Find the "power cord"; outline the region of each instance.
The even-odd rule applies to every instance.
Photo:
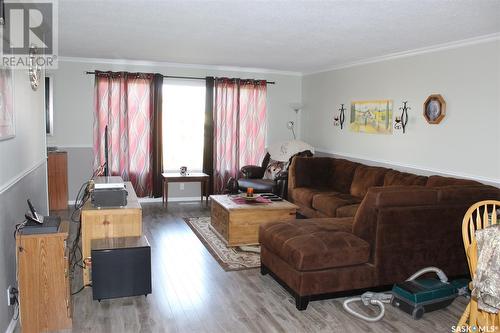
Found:
[[[81,235],[81,210],[90,197],[91,191],[91,184],[93,183],[92,179],[81,185],[76,198],[73,211],[70,218],[73,223],[78,223],[78,229],[74,240],[71,249],[69,259],[71,267],[70,270],[70,275],[73,276],[76,267],[84,268],[83,264],[81,264],[83,257],[81,249],[79,244]]]
[[[86,284],[88,285],[83,285],[80,289],[75,292],[71,293],[72,296],[77,294],[84,290],[86,286],[87,287],[92,287],[92,284]]]
[[[15,240],[18,233],[19,235],[20,233],[26,224],[27,222],[27,220],[24,220],[24,221],[15,225],[14,235],[13,235]]]
[[[14,318],[14,321],[18,320],[20,311],[19,306],[20,306],[18,298],[18,294],[19,292],[16,288],[12,287],[11,291],[14,296],[15,314],[13,320]]]
[[[76,267],[85,268],[85,264],[83,261],[83,253],[80,244],[82,223],[81,222],[81,210],[90,198],[94,187],[94,181],[95,177],[102,175],[104,171],[105,163],[94,171],[89,181],[82,184],[77,194],[74,205],[74,209],[70,216],[71,221],[78,224],[78,229],[70,251],[69,259],[70,263],[70,277],[73,278]],[[88,285],[85,285],[76,292],[72,294],[78,293]]]

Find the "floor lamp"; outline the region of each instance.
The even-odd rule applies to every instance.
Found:
[[[289,105],[291,109],[295,111],[295,121],[288,121],[287,124],[287,128],[292,131],[294,141],[296,139],[295,126],[298,116],[299,111],[303,108],[303,104],[301,103],[290,103]]]

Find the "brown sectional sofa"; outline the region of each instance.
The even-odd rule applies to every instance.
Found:
[[[439,266],[449,276],[467,275],[467,265],[461,238],[461,227],[463,215],[472,203],[487,199],[500,199],[500,189],[473,181],[437,176],[426,177],[379,167],[372,167],[342,159],[317,157],[319,158],[295,158],[289,170],[289,199],[300,207],[300,213],[309,218],[286,222],[269,223],[260,227],[262,274],[271,273],[295,295],[297,309],[306,309],[309,300],[329,294],[390,285],[395,282],[404,280],[417,270],[429,266]]]

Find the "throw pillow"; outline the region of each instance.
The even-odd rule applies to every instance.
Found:
[[[274,180],[279,173],[283,170],[285,169],[285,162],[278,161],[271,159],[269,162],[264,174],[263,179],[267,179]]]

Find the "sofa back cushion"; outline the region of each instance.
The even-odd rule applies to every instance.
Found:
[[[353,233],[357,236],[363,239],[374,246],[376,236],[377,214],[380,209],[395,207],[402,209],[407,209],[404,207],[431,206],[438,204],[438,189],[434,189],[421,186],[392,186],[388,187],[374,187],[370,188],[360,205],[354,218],[353,225]],[[403,229],[404,221],[395,221],[395,223],[401,223]]]
[[[429,177],[426,184],[427,187],[436,187],[454,185],[484,185],[480,183],[473,180],[465,179],[461,179],[449,177],[445,177],[436,175]]]
[[[332,159],[332,173],[329,186],[333,188],[334,190],[345,194],[350,193],[350,189],[351,185],[354,175],[356,168],[361,164],[343,159],[336,159]]]
[[[390,170],[385,174],[383,186],[407,186],[416,185],[425,186],[427,182],[427,177],[398,171],[394,170]]]
[[[350,194],[355,197],[362,198],[366,195],[367,192],[370,187],[378,186],[382,186],[384,182],[384,178],[386,173],[389,169],[379,167],[375,167],[362,165],[359,165],[356,169],[354,175],[350,188]]]
[[[438,189],[438,198],[441,203],[466,203],[471,206],[473,203],[485,200],[500,200],[500,190],[496,187],[485,185],[453,185],[449,186],[443,186]]]
[[[319,187],[323,188],[328,187],[333,170],[331,166],[333,162],[333,159],[328,157],[313,157],[309,158],[303,157],[295,157],[293,160],[289,170],[293,178],[292,182],[294,187],[312,187],[314,188]]]

